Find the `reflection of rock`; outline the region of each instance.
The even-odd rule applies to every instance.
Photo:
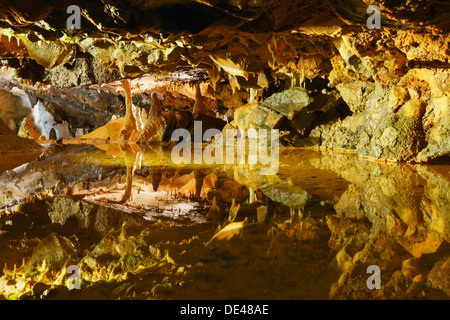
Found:
[[[298,209],[304,208],[310,198],[309,194],[298,186],[293,186],[289,183],[285,183],[281,182],[281,183],[273,185],[269,185],[264,187],[258,187],[266,196],[272,200],[283,204],[291,208]]]
[[[12,130],[8,127],[2,119],[0,116],[0,135],[14,134]]]
[[[351,184],[347,190],[341,197],[334,207],[337,212],[343,214],[347,218],[362,220],[364,218],[365,214],[362,204],[363,199],[361,199],[362,196],[359,189],[355,185]]]
[[[249,194],[248,188],[234,181],[225,180],[223,185],[218,187],[214,193],[220,201],[230,203],[234,200],[239,203],[248,200]]]
[[[283,204],[291,208],[298,209],[304,208],[310,198],[309,194],[298,186],[293,186],[291,182],[282,181],[277,175],[261,175],[260,171],[241,166],[236,166],[234,176],[236,181],[246,186],[261,190],[266,196],[272,200]]]
[[[429,223],[429,228],[438,233],[443,240],[450,242],[450,181],[445,177],[423,167],[418,166],[417,169],[420,175],[426,182],[424,192],[421,201],[421,209],[423,213],[425,221]]]
[[[75,257],[77,250],[76,244],[67,238],[59,235],[55,233],[51,233],[51,234],[42,240],[40,242],[33,250],[33,251],[30,263],[34,266],[38,266],[42,265],[44,259],[50,268],[55,268],[59,270],[67,263],[69,259]]]
[[[108,233],[104,237],[84,260],[91,268],[92,266],[88,264],[93,260],[103,256],[115,257],[119,257],[122,255],[131,254],[135,253],[137,249],[145,244],[141,238],[131,236],[127,236],[125,227],[120,229],[117,231],[113,229]]]
[[[354,219],[362,219],[366,217],[372,224],[372,233],[379,232],[386,232],[393,237],[413,256],[420,257],[422,254],[436,252],[443,240],[448,241],[449,216],[445,213],[450,212],[449,205],[450,200],[448,192],[449,186],[449,181],[432,171],[417,166],[418,174],[413,167],[405,165],[383,164],[363,160],[351,155],[342,154],[313,160],[312,164],[321,169],[332,170],[353,184],[348,189],[334,206],[338,216]]]
[[[99,150],[92,146],[67,146],[63,148],[57,147],[49,148],[41,156],[40,161],[34,161],[9,171],[5,172],[0,175],[0,199],[16,200],[19,201],[29,195],[42,189],[53,189],[54,192],[59,192],[66,186],[70,187],[75,183],[81,181],[97,181],[100,174],[107,175],[124,174],[123,170],[110,166],[101,166],[100,163],[107,163],[108,156],[103,151]],[[36,159],[41,151],[41,147],[31,140],[11,136],[12,138],[4,138],[10,141],[15,141],[12,139],[20,139],[28,144],[37,145],[39,148],[35,154]],[[16,144],[14,149],[21,145]],[[0,136],[0,142],[3,136]],[[32,158],[27,161],[32,161]]]
[[[103,239],[96,245],[94,249],[83,258],[81,262],[82,276],[84,280],[92,281],[112,279],[116,277],[121,277],[122,273],[134,272],[137,270],[143,269],[152,265],[159,260],[164,257],[158,247],[150,245],[143,239],[151,231],[139,229],[139,233],[134,233],[128,229],[124,223],[123,226],[117,230],[113,229],[103,237]]]
[[[384,164],[364,160],[349,154],[336,154],[311,160],[311,164],[320,169],[333,171],[352,183],[334,206],[337,214],[326,219],[332,234],[330,238],[329,246],[338,253],[336,257],[337,262],[342,260],[342,251],[345,247],[346,259],[340,263],[344,265],[340,279],[331,287],[330,294],[331,298],[393,298],[417,296],[423,288],[423,282],[426,274],[422,266],[424,259],[433,259],[431,254],[440,250],[444,241],[448,241],[450,213],[449,180],[428,167],[393,164]],[[368,291],[365,283],[367,279],[366,270],[369,265],[378,265],[384,278],[381,291]],[[428,281],[434,287],[443,291],[448,290],[448,286],[445,282],[446,265],[435,265]]]
[[[80,228],[85,228],[96,231],[102,234],[106,234],[112,228],[119,228],[123,223],[125,221],[131,222],[137,220],[130,214],[123,215],[125,214],[120,208],[116,209],[103,205],[91,203],[83,201],[77,201],[67,197],[57,197],[52,201],[48,201],[49,211],[49,216],[53,223],[58,223],[63,225],[70,219],[76,219]]]

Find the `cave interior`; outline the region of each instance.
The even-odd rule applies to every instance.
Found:
[[[226,0],[0,0],[0,267],[0,300],[93,299],[181,300],[236,299],[295,300],[316,299],[450,299],[450,3],[445,1],[393,0]]]

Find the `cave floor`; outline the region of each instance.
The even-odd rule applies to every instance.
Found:
[[[0,181],[1,210],[0,223],[0,265],[5,266],[0,273],[0,297],[6,299],[448,299],[450,270],[450,164],[423,165],[399,163],[382,163],[361,158],[351,153],[293,148],[280,150],[278,172],[272,175],[262,175],[258,165],[209,165],[203,164],[171,165],[169,148],[157,146],[139,147],[135,145],[120,146],[112,144],[100,146],[84,145],[48,146],[43,155],[18,155],[2,158]],[[380,289],[369,289],[367,268],[373,264],[380,269]]]

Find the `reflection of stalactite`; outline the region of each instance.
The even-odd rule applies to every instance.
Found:
[[[162,171],[156,168],[151,168],[150,171],[151,180],[154,192],[155,190],[155,193],[158,189],[162,178]]]
[[[130,201],[132,198],[132,184],[133,178],[134,166],[127,166],[126,186],[126,187],[124,195],[122,199],[123,202]]]
[[[202,188],[203,186],[205,174],[202,172],[198,170],[194,170],[195,184],[195,197],[200,197]]]
[[[216,197],[214,197],[212,203],[212,204],[206,216],[208,220],[218,220],[221,216],[221,210],[219,206],[217,204]]]
[[[123,198],[122,196],[121,202],[124,203],[127,201],[131,201],[132,197],[132,185],[135,166],[136,162],[136,158],[137,154],[133,150],[131,146],[127,145],[122,145],[124,146],[121,146],[122,153],[124,157],[126,166],[127,167],[126,184],[125,192]]]

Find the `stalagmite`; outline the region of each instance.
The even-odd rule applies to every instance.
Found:
[[[131,83],[129,79],[122,81],[122,85],[125,92],[126,112],[124,123],[119,135],[118,140],[124,141],[129,141],[132,136],[133,132],[137,131],[136,121],[132,109]]]
[[[196,115],[203,114],[204,114],[203,96],[202,96],[200,87],[199,83],[196,83],[195,87],[196,91],[196,98],[193,110],[193,114],[195,118]]]
[[[222,130],[226,123],[224,120],[207,115],[206,112],[203,100],[203,96],[202,96],[199,83],[195,83],[196,93],[196,98],[193,110],[193,120],[201,122],[201,127],[202,133],[201,138],[203,135],[208,129],[215,129]],[[194,134],[194,126],[192,122],[188,129],[192,137]]]
[[[147,122],[144,127],[137,139],[139,143],[146,142],[162,142],[166,140],[170,137],[171,132],[176,128],[177,122],[176,116],[174,111],[170,110],[163,115],[161,104],[156,93],[152,93],[152,105],[149,113]]]
[[[138,138],[138,142],[148,141],[157,134],[158,130],[157,131],[158,123],[163,122],[162,108],[156,93],[152,93],[152,105],[149,111],[147,122],[144,127]]]

